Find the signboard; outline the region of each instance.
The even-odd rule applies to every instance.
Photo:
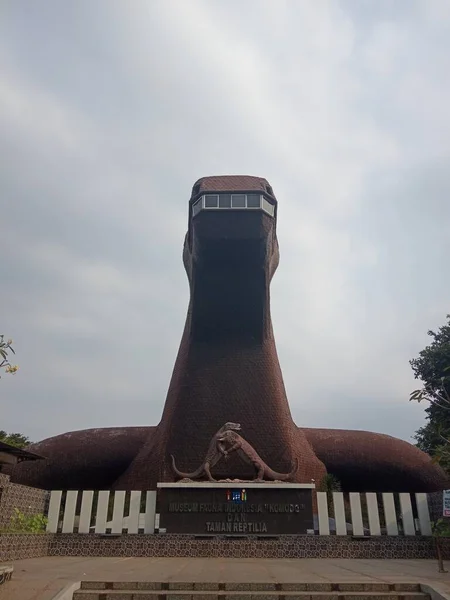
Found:
[[[446,517],[450,517],[450,490],[444,490],[443,493],[443,516]]]
[[[313,530],[312,489],[277,485],[246,487],[244,482],[241,487],[214,487],[213,484],[206,486],[193,486],[159,487],[160,532],[171,533],[182,533],[212,535],[252,535],[305,534]]]

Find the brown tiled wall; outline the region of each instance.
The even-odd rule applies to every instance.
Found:
[[[53,536],[45,534],[0,534],[0,562],[45,556],[49,554],[49,542]]]
[[[15,509],[16,508],[25,514],[36,514],[45,513],[47,506],[49,496],[48,492],[41,489],[10,483],[8,476],[0,474],[0,528],[9,525]]]
[[[147,557],[151,556],[174,557],[287,558],[366,558],[387,559],[392,558],[409,559],[434,558],[434,547],[432,538],[414,537],[387,537],[355,540],[350,537],[322,536],[282,536],[276,540],[250,539],[231,539],[222,538],[200,539],[187,535],[127,535],[117,538],[108,538],[98,535],[58,534],[50,539],[49,556],[122,556]],[[450,558],[450,539],[445,544],[445,556]]]

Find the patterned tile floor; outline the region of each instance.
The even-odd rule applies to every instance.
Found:
[[[208,558],[120,558],[56,557],[43,557],[12,562],[15,569],[13,580],[0,587],[0,600],[51,600],[58,591],[71,582],[82,580],[136,581],[143,580],[165,581],[280,582],[416,582],[429,584],[450,596],[450,574],[438,574],[435,560],[395,560],[335,559],[242,559]]]

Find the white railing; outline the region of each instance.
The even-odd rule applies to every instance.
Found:
[[[420,535],[431,536],[431,526],[427,494],[423,493],[410,494],[406,493],[384,493],[380,494],[372,493],[349,493],[348,496],[341,492],[333,492],[331,496],[324,492],[317,492],[318,522],[318,535],[329,535],[378,536],[382,535],[397,536],[401,534],[409,536]]]
[[[432,535],[427,493],[410,494],[406,493],[350,493],[334,492],[330,494],[323,492],[317,492],[317,513],[314,519],[315,533],[320,535],[357,536],[397,536]],[[49,504],[47,532],[56,533],[103,534],[107,533],[119,535],[123,533],[134,534],[140,533],[153,534],[160,518],[156,511],[156,490],[146,492],[136,491],[98,491],[51,491]]]
[[[136,534],[140,532],[151,534],[155,532],[156,491],[133,491],[129,492],[121,491],[112,492],[108,491],[71,491],[66,492],[60,491],[52,491],[50,495],[47,530],[48,533],[75,533],[86,534],[91,533],[104,534],[108,531],[112,534],[122,534],[124,529],[129,534]],[[140,510],[145,498],[145,504],[143,512]],[[128,510],[126,516],[125,511],[126,503]]]

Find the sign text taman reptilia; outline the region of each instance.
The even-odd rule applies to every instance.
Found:
[[[279,486],[228,490],[221,488],[195,486],[183,487],[161,488],[159,501],[160,527],[168,533],[185,533],[214,535],[218,534],[231,535],[255,535],[262,534],[273,535],[290,533],[295,534],[308,533],[313,527],[312,502],[312,492],[307,489],[285,488]]]

